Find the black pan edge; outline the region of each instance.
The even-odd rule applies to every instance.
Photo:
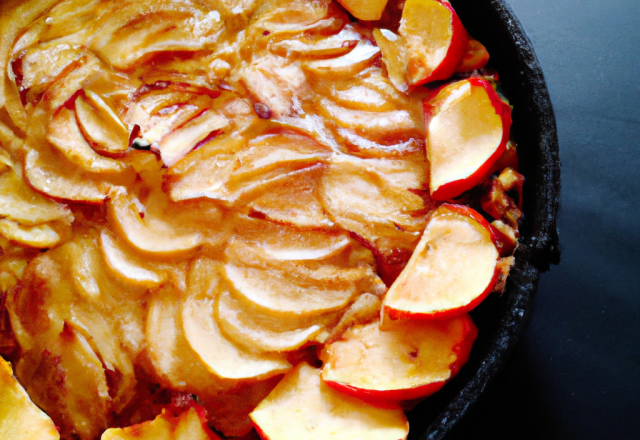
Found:
[[[556,224],[560,190],[560,165],[556,122],[545,79],[531,43],[514,13],[504,0],[450,0],[470,34],[484,44],[491,55],[491,64],[500,74],[501,87],[513,106],[513,118],[512,137],[517,144],[521,171],[526,179],[524,190],[525,216],[521,230],[520,246],[516,253],[516,263],[508,279],[506,292],[501,296],[493,294],[471,313],[480,331],[468,363],[458,376],[440,391],[420,404],[408,414],[411,428],[409,440],[443,440],[454,426],[475,402],[504,364],[524,332],[531,310],[540,274],[559,262],[560,248]]]

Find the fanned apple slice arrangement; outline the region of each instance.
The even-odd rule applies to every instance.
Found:
[[[503,292],[518,243],[524,177],[517,172],[516,145],[510,141],[511,107],[498,91],[498,74],[488,69],[489,51],[469,34],[447,0],[252,0],[151,0],[143,1],[27,0],[10,4],[0,17],[1,41],[0,80],[0,356],[0,438],[84,440],[214,440],[218,439],[405,440],[410,429],[405,413],[455,378],[470,357],[478,331],[472,319],[473,309],[492,292]]]

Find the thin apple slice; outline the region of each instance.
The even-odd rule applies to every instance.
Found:
[[[383,60],[387,69],[389,79],[398,90],[404,92],[408,91],[407,76],[407,67],[408,61],[407,44],[405,38],[386,29],[374,29],[373,34],[376,41],[381,50]]]
[[[425,397],[439,390],[450,379],[455,376],[468,359],[472,345],[477,335],[477,329],[468,314],[451,320],[441,321],[396,321],[383,331],[379,327],[378,322],[352,327],[343,334],[340,339],[325,346],[320,356],[323,361],[322,378],[328,385],[337,390],[375,404],[401,403]]]
[[[241,348],[226,338],[221,332],[213,316],[213,306],[214,300],[210,298],[197,299],[190,297],[184,303],[182,314],[182,320],[186,338],[193,350],[211,372],[224,379],[239,380],[258,380],[285,373],[292,366],[281,353],[259,353],[251,352]]]
[[[324,175],[320,188],[324,207],[332,220],[345,229],[357,234],[386,255],[394,249],[413,249],[418,240],[418,234],[424,228],[425,200],[408,189],[422,188],[426,179],[424,167],[409,160],[375,159],[360,159],[344,155],[334,158]]]
[[[6,218],[16,221],[25,226],[32,226],[58,220],[68,224],[72,223],[73,215],[67,207],[41,195],[28,186],[24,180],[20,169],[15,170],[6,171],[0,175],[0,217]]]
[[[24,226],[11,220],[5,218],[0,220],[0,234],[11,240],[26,246],[43,249],[51,247],[58,243],[60,239],[59,234],[50,226],[46,224],[31,226]]]
[[[368,43],[359,42],[353,50],[343,56],[304,63],[303,68],[307,71],[316,75],[323,76],[330,76],[334,78],[337,76],[346,77],[354,75],[363,70],[374,62],[380,52],[379,48]]]
[[[447,0],[406,0],[398,33],[406,39],[408,60],[407,69],[407,80],[410,85],[420,85],[428,82],[447,79],[453,74],[463,56],[467,43],[468,37],[465,29],[453,8]]]
[[[342,107],[327,99],[322,99],[319,103],[319,111],[324,115],[334,120],[337,125],[348,129],[352,129],[360,133],[366,133],[370,136],[383,137],[388,137],[400,135],[407,133],[419,135],[419,124],[407,110],[398,110],[386,112],[377,112],[357,110],[353,110]]]
[[[422,319],[446,319],[461,315],[476,307],[488,294],[492,292],[498,278],[497,265],[499,255],[490,226],[477,212],[465,206],[445,204],[432,212],[422,237],[405,268],[386,294],[383,305],[384,316],[393,319],[403,318]]]
[[[322,175],[327,167],[323,164],[318,164],[307,168],[293,172],[280,179],[274,179],[266,190],[247,205],[250,209],[264,215],[274,221],[293,225],[299,227],[325,228],[334,225],[327,216],[321,204],[318,186]]]
[[[207,426],[207,421],[204,415],[204,410],[200,407],[192,407],[182,413],[177,417],[165,410],[152,421],[145,422],[124,428],[111,428],[105,431],[101,436],[101,440],[220,440],[218,436]]]
[[[371,21],[380,19],[385,8],[388,0],[338,0],[340,4],[356,18],[362,20]]]
[[[168,256],[175,256],[190,252],[202,243],[202,235],[198,232],[179,234],[168,224],[161,219],[153,219],[154,228],[150,228],[149,219],[145,220],[141,218],[139,210],[133,198],[123,190],[116,190],[111,193],[111,198],[107,206],[107,215],[111,225],[115,228],[119,236],[124,239],[132,246],[140,251]]]
[[[299,229],[286,224],[281,224],[245,216],[239,214],[234,220],[234,229],[237,235],[244,241],[260,248],[270,258],[276,260],[294,260],[299,261],[324,260],[345,250],[353,242],[345,231],[329,231],[310,229]]]
[[[32,150],[27,153],[24,168],[24,175],[29,184],[36,190],[55,199],[76,201],[97,204],[103,203],[113,184],[107,180],[97,178],[96,175],[84,172],[63,158],[50,151],[40,151]],[[123,179],[120,183],[125,184],[128,179]]]
[[[0,357],[0,437],[15,440],[59,440],[60,436],[52,420],[32,402],[28,394],[13,376],[11,365]]]
[[[241,298],[272,315],[282,315],[284,320],[291,316],[315,316],[345,308],[356,293],[355,286],[346,285],[324,286],[308,279],[306,283],[290,280],[285,271],[267,270],[240,266],[228,262],[224,267],[224,276]]]
[[[229,291],[222,291],[215,306],[215,317],[224,333],[237,343],[250,349],[261,351],[293,351],[311,340],[323,330],[325,326],[335,320],[335,315],[319,316],[303,319],[290,315],[290,319],[284,320],[280,317],[275,318],[257,312],[233,297]]]
[[[138,256],[131,252],[126,251],[114,236],[106,230],[103,230],[100,235],[101,249],[108,268],[112,270],[114,274],[127,282],[150,288],[155,287],[166,281],[167,275],[160,271],[150,270]]]
[[[488,174],[492,166],[504,152],[508,141],[511,123],[511,108],[501,100],[488,81],[481,79],[473,78],[445,86],[431,101],[425,101],[425,115],[427,127],[427,153],[430,164],[430,195],[437,200],[447,200],[457,196],[479,184]]]
[[[170,133],[162,138],[159,142],[157,147],[164,163],[167,167],[171,167],[200,143],[215,132],[223,129],[229,126],[229,122],[226,117],[211,111],[207,111],[188,122],[177,130]]]
[[[331,36],[317,41],[310,41],[306,38],[300,39],[288,39],[269,44],[269,48],[272,52],[285,57],[292,53],[300,56],[320,58],[318,57],[340,56],[345,54],[352,50],[357,43],[362,40],[362,36],[354,30],[353,26],[349,24],[337,34]]]
[[[192,349],[185,337],[183,328],[181,304],[180,299],[171,286],[167,286],[160,289],[150,301],[145,331],[148,351],[155,372],[163,385],[179,391],[197,392],[204,389],[213,394],[225,388],[224,384],[205,367],[200,358]]]
[[[87,171],[97,173],[121,173],[129,168],[125,163],[101,156],[94,152],[81,133],[76,120],[75,113],[67,108],[63,107],[58,112],[52,119],[48,128],[47,139],[73,163]]]
[[[75,102],[76,117],[79,125],[85,137],[91,142],[94,149],[102,154],[113,156],[121,156],[127,151],[128,147],[129,133],[121,120],[102,99],[100,96],[90,91],[86,91],[87,98],[79,95]]]
[[[319,369],[311,368],[307,363],[300,363],[294,370],[290,371],[265,400],[251,413],[251,417],[261,437],[265,440],[286,440],[295,438],[311,440],[347,440],[360,439],[383,440],[401,440],[407,437],[409,426],[403,411],[398,407],[387,409],[378,408],[369,405],[360,400],[335,391],[322,382]]]

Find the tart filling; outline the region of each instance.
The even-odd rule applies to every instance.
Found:
[[[512,109],[496,91],[498,74],[485,68],[489,55],[483,45],[470,37],[446,0],[375,1],[195,0],[32,0],[10,3],[0,19],[3,79],[0,89],[0,354],[13,363],[16,383],[8,366],[0,391],[20,401],[20,408],[0,415],[0,432],[14,432],[18,420],[32,420],[36,431],[17,439],[241,438],[290,439],[294,437],[345,440],[357,437],[395,440],[406,437],[409,427],[403,411],[445,385],[467,361],[477,330],[468,312],[493,291],[502,291],[517,246],[523,178],[518,172],[515,145],[508,140]]]

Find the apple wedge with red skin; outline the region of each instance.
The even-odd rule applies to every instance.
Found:
[[[468,35],[458,16],[447,0],[406,0],[398,33],[405,38],[407,47],[407,80],[409,84],[415,86],[438,80],[444,80],[450,78],[459,64],[467,48]]]
[[[385,330],[381,330],[378,322],[352,327],[344,333],[340,339],[325,346],[319,357],[323,361],[322,378],[327,385],[341,392],[361,399],[378,406],[409,405],[440,390],[447,381],[454,377],[468,360],[472,345],[477,336],[478,331],[469,315],[465,315],[445,321],[423,321],[419,320],[393,321]]]
[[[481,215],[469,207],[459,205],[443,204],[431,213],[422,237],[405,268],[386,294],[383,303],[382,325],[385,326],[389,319],[448,319],[462,315],[473,309],[493,290],[498,278],[497,264],[499,256],[494,230]]]
[[[405,414],[400,407],[382,409],[368,404],[358,399],[333,390],[320,379],[321,370],[312,367],[302,361],[294,369],[287,373],[283,379],[250,415],[257,432],[263,440],[289,440],[294,439],[317,440],[352,440],[357,439],[380,440],[401,440],[406,439],[409,427]]]
[[[427,132],[427,154],[430,164],[430,191],[432,199],[441,200],[449,200],[476,186],[484,180],[494,164],[504,152],[509,138],[511,123],[511,107],[504,103],[488,81],[478,78],[471,78],[447,85],[439,90],[433,98],[423,102]]]

